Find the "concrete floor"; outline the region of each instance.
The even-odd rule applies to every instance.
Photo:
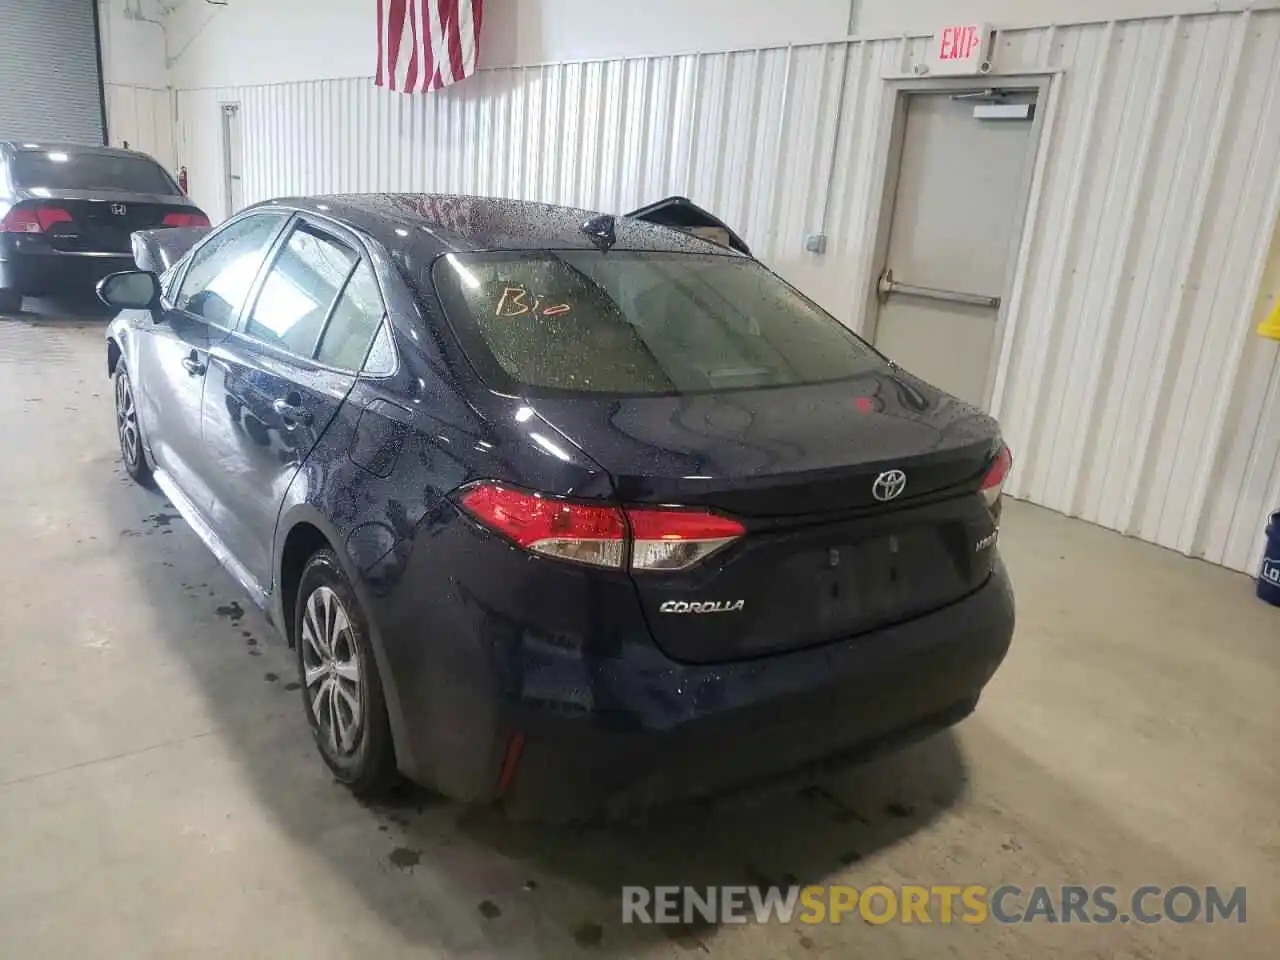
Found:
[[[163,499],[130,483],[119,470],[100,321],[0,320],[0,730],[0,952],[11,957],[575,957],[1112,957],[1273,956],[1280,931],[1280,612],[1256,601],[1249,579],[1018,503],[1009,505],[1002,547],[1019,592],[1019,624],[1014,649],[975,715],[956,729],[888,759],[832,775],[819,791],[782,783],[647,825],[582,831],[517,826],[412,789],[386,808],[364,808],[330,780],[308,740],[289,653]],[[749,883],[764,877],[824,883],[1022,884],[1248,885],[1247,925],[870,926],[855,918],[836,926],[743,926],[673,931],[620,924],[621,884]]]

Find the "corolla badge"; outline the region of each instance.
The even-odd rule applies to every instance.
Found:
[[[737,612],[744,610],[745,606],[745,600],[737,600],[735,601],[715,601],[701,602],[667,601],[662,603],[659,609],[661,613],[680,614],[703,614]]]
[[[895,499],[903,493],[907,484],[906,474],[901,470],[896,469],[883,472],[878,476],[873,484],[873,495],[877,501],[887,502]]]

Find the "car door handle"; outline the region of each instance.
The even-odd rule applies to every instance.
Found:
[[[308,425],[312,420],[312,414],[299,403],[294,403],[285,398],[276,398],[272,405],[274,412],[287,424],[297,424]]]
[[[190,355],[182,359],[181,364],[189,375],[194,376],[203,375],[207,369],[206,365],[200,360],[197,354],[193,351]]]

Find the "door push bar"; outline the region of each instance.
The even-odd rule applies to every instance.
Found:
[[[892,293],[947,302],[995,309],[999,309],[1001,298],[903,283],[895,280],[891,269],[886,269],[879,279],[877,286],[880,302],[884,303]]]

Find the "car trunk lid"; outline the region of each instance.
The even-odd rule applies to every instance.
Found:
[[[165,227],[167,228],[137,231],[132,236],[132,248],[135,262],[140,269],[152,271],[158,275],[163,274],[191,248],[210,232],[211,227]]]
[[[750,256],[751,250],[738,234],[719,218],[684,197],[672,196],[626,214],[629,219],[640,220],[680,230],[733,249]]]
[[[996,520],[977,491],[1000,445],[996,424],[982,413],[889,366],[847,381],[785,388],[665,397],[538,399],[537,411],[610,473],[623,504],[697,506],[735,518],[746,534],[687,571],[634,571],[633,578],[655,640],[675,659],[694,662],[733,660],[828,642],[936,610],[976,590],[990,574]],[[879,481],[895,470],[905,475],[905,488]]]
[[[94,253],[128,255],[132,252],[131,234],[135,231],[161,227],[169,215],[188,216],[200,212],[180,196],[73,190],[53,190],[35,200],[25,201],[21,206],[37,207],[45,210],[65,211],[66,217],[49,218],[46,213],[48,224],[40,234],[51,249],[66,253]]]

